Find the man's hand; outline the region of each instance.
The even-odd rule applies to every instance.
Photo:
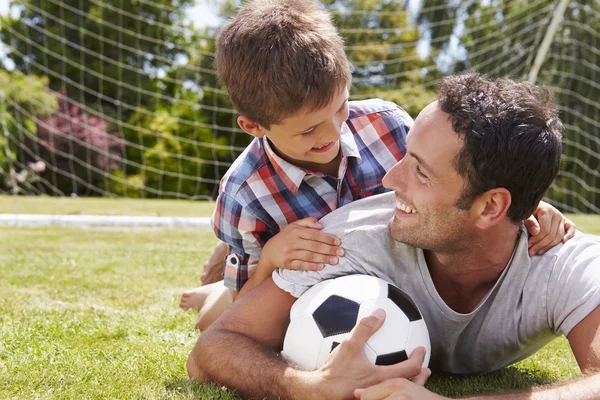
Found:
[[[447,398],[438,395],[427,390],[423,386],[430,375],[430,369],[424,368],[421,373],[410,380],[403,378],[399,378],[385,381],[379,384],[370,387],[366,389],[356,389],[354,392],[354,397],[359,400],[390,400],[394,399],[413,400],[442,400]]]
[[[339,247],[341,243],[340,239],[322,232],[323,226],[314,218],[306,218],[294,222],[286,226],[266,243],[261,254],[261,263],[264,262],[274,270],[278,268],[296,270],[320,270],[324,268],[324,263],[333,265],[338,263],[338,256],[344,256],[344,250]]]
[[[532,256],[536,254],[541,255],[561,242],[565,243],[575,235],[576,227],[574,223],[568,219],[553,206],[545,202],[541,201],[531,217],[524,221],[526,227],[530,234],[529,241],[529,255]]]
[[[367,387],[389,379],[400,378],[414,378],[424,382],[424,376],[422,372],[422,366],[425,355],[425,349],[421,347],[415,349],[408,360],[394,365],[386,366],[377,366],[372,364],[365,355],[364,348],[367,341],[383,324],[385,317],[385,312],[380,309],[370,316],[362,319],[354,328],[349,338],[341,343],[332,353],[324,366],[314,372],[320,376],[320,394],[324,398],[352,398],[356,388]]]

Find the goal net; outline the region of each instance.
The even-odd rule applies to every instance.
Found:
[[[221,177],[251,139],[237,127],[235,110],[217,79],[213,64],[215,34],[240,3],[234,0],[5,0],[0,30],[0,60],[3,66],[0,72],[0,187],[1,193],[196,199],[215,197]],[[352,99],[379,97],[398,103],[414,116],[433,99],[437,83],[443,75],[470,69],[492,77],[510,76],[549,86],[556,94],[565,128],[565,150],[561,172],[547,195],[549,201],[568,212],[599,213],[600,205],[600,2],[581,0],[477,1],[439,0],[322,0],[323,6],[330,10],[345,40],[348,55],[354,66]]]

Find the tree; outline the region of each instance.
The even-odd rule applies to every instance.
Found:
[[[48,79],[30,75],[24,75],[17,71],[9,72],[0,70],[0,178],[0,185],[14,193],[20,192],[20,186],[25,183],[21,172],[26,164],[20,163],[19,154],[26,150],[25,137],[36,135],[37,131],[36,121],[37,117],[51,115],[57,108],[57,99],[46,90]]]
[[[164,91],[156,87],[156,77],[160,72],[171,68],[176,59],[187,54],[186,30],[183,22],[185,8],[193,4],[193,0],[156,0],[150,1],[130,0],[119,0],[108,2],[97,0],[12,0],[11,5],[21,10],[18,18],[6,17],[1,20],[0,39],[9,46],[8,58],[14,62],[18,70],[39,75],[48,75],[51,90],[61,91],[70,98],[120,120],[125,120],[133,113],[136,107],[148,107],[159,101]]]
[[[600,96],[598,58],[600,54],[598,47],[600,36],[600,6],[599,2],[570,1],[558,30],[552,35],[552,43],[535,83],[549,87],[555,92],[560,111],[560,116],[565,126],[563,163],[558,177],[546,195],[557,205],[567,211],[600,212],[600,123],[600,106],[597,101]],[[420,18],[441,29],[432,28],[431,36],[438,54],[448,50],[453,32],[459,40],[459,45],[464,51],[454,57],[449,72],[471,69],[491,77],[509,76],[519,79],[527,79],[540,48],[541,43],[559,3],[555,0],[477,2],[473,1],[445,5],[439,0],[424,0]]]

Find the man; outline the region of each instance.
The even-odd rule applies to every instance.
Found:
[[[440,87],[437,100],[422,111],[407,137],[407,155],[388,172],[382,183],[395,192],[363,200],[337,210],[321,220],[327,232],[340,237],[346,253],[339,263],[319,271],[276,271],[268,281],[240,298],[224,316],[200,338],[188,361],[189,375],[207,381],[216,380],[249,395],[294,398],[385,398],[390,395],[419,399],[440,397],[421,387],[431,372],[420,367],[424,353],[417,349],[407,361],[391,366],[372,366],[363,354],[364,343],[381,324],[384,316],[375,314],[359,322],[348,340],[337,347],[326,364],[318,371],[298,371],[277,356],[294,299],[320,280],[352,273],[367,273],[391,280],[410,295],[419,306],[430,331],[432,346],[430,369],[458,373],[486,372],[504,367],[530,355],[559,334],[566,335],[582,372],[593,373],[600,365],[600,244],[581,235],[539,257],[527,255],[527,234],[520,222],[533,210],[557,174],[562,147],[561,136],[562,127],[549,94],[530,85],[506,80],[491,82],[472,74],[445,78]],[[600,379],[592,374],[586,379],[538,392],[539,398],[600,398]],[[499,398],[532,398],[530,393],[516,396]]]

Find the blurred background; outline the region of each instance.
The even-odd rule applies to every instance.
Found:
[[[0,0],[0,194],[181,199],[215,199],[220,178],[251,138],[236,125],[237,114],[216,77],[213,62],[215,34],[240,3],[235,0]],[[511,76],[551,87],[556,93],[566,131],[562,169],[546,199],[567,213],[600,213],[600,3],[596,0],[500,0],[468,1],[425,0],[322,0],[323,5],[332,12],[346,43],[348,55],[355,68],[351,99],[378,97],[397,102],[414,117],[432,99],[441,76],[464,70],[474,70],[491,77]]]

